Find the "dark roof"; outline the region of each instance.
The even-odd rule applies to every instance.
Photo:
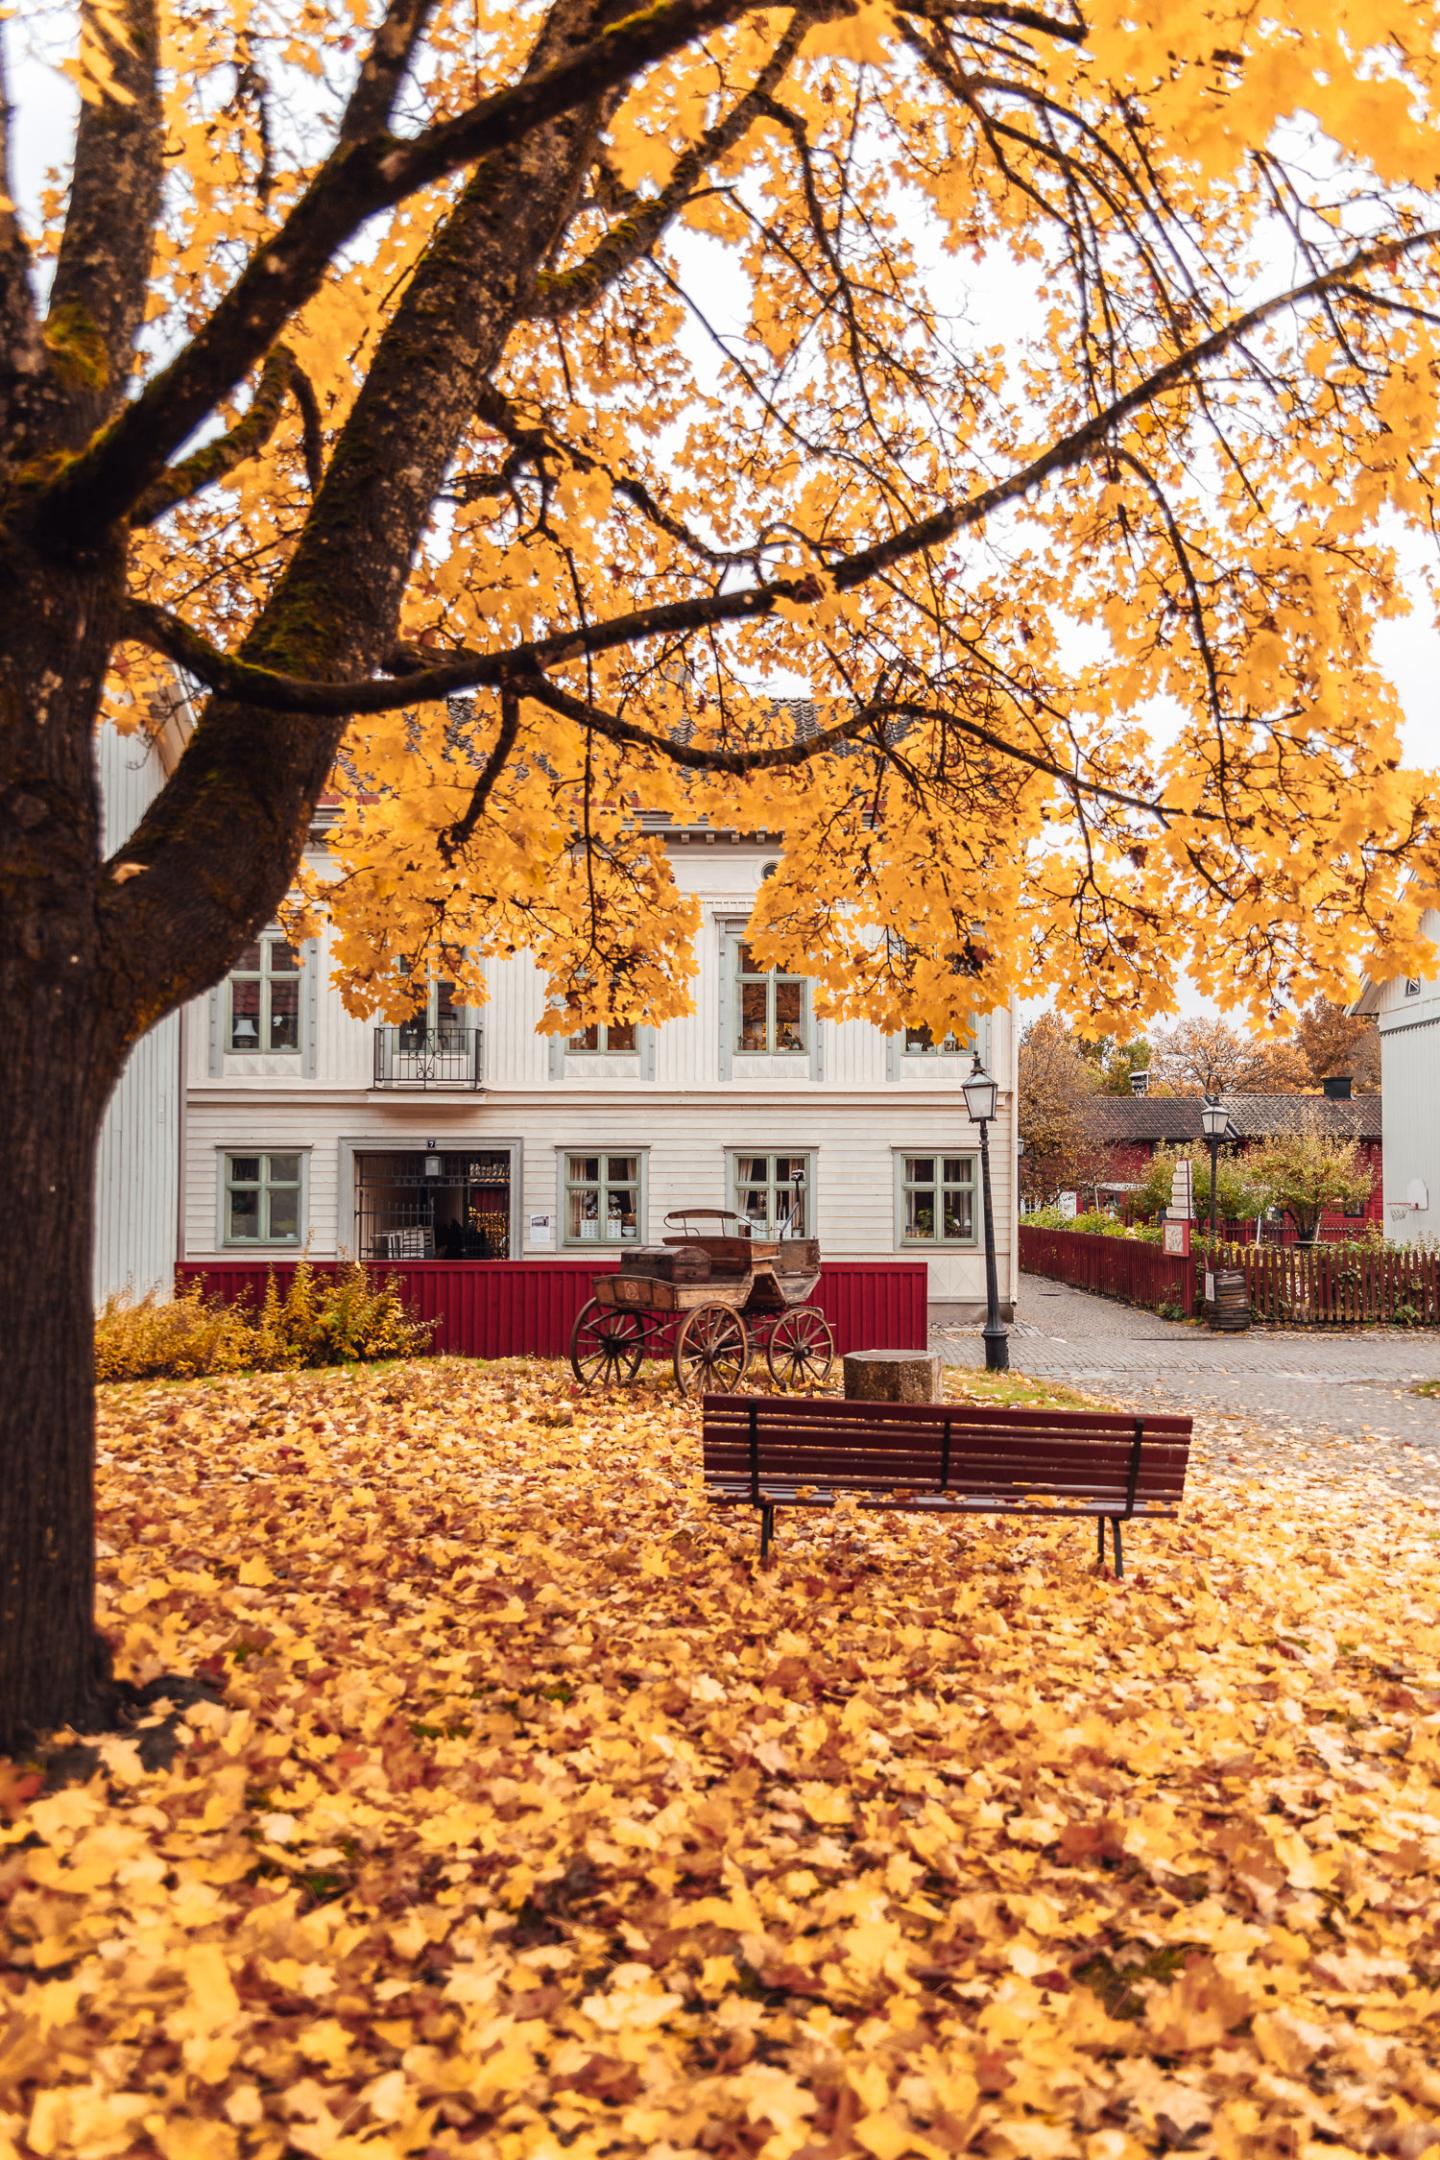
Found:
[[[1377,1093],[1339,1100],[1311,1094],[1236,1094],[1224,1098],[1229,1115],[1241,1138],[1256,1139],[1301,1129],[1313,1118],[1333,1136],[1378,1141],[1382,1133],[1381,1096]],[[1085,1123],[1094,1138],[1110,1142],[1185,1143],[1202,1139],[1201,1100],[1150,1095],[1142,1097],[1096,1094],[1085,1102]]]

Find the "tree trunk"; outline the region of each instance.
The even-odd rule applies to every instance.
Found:
[[[0,1750],[14,1749],[40,1729],[92,1718],[106,1708],[105,1666],[93,1624],[93,1318],[91,1284],[95,1161],[100,1123],[125,1050],[102,960],[98,902],[99,810],[94,757],[94,723],[118,587],[118,557],[63,571],[12,548],[0,551],[0,1029],[6,1054],[0,1125],[4,1194],[0,1225]]]
[[[28,1015],[6,1007],[7,1065],[3,1124],[6,1204],[0,1211],[0,1301],[5,1343],[0,1409],[0,1751],[10,1753],[44,1728],[103,1720],[109,1705],[106,1658],[94,1628],[93,1317],[91,1269],[96,1151],[104,1098],[78,1051],[77,1036],[54,1035],[43,1000]]]

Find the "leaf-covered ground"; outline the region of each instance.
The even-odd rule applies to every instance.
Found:
[[[222,1699],[195,1704],[170,1767],[144,1768],[144,1735],[104,1742],[102,1774],[38,1794],[23,1765],[0,1775],[0,1898],[8,1907],[0,2034],[0,2130],[24,2155],[309,2156],[791,2156],[1020,2155],[1419,2156],[1440,2136],[1440,1517],[1367,1477],[1309,1490],[1302,1475],[1200,1474],[1181,1524],[1136,1531],[1123,1585],[1094,1573],[1089,1527],[811,1517],[784,1523],[777,1566],[757,1576],[753,1525],[707,1512],[698,1483],[698,1415],[663,1391],[577,1404],[557,1368],[444,1364],[111,1390],[102,1415],[105,1612],[131,1674],[202,1670]]]

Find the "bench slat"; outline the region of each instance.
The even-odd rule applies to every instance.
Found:
[[[1056,1430],[1105,1432],[1116,1436],[1134,1431],[1135,1416],[1121,1412],[1105,1411],[1019,1408],[943,1402],[911,1404],[861,1402],[834,1397],[759,1397],[713,1394],[703,1398],[706,1421],[722,1419],[731,1414],[746,1422],[751,1402],[757,1403],[763,1419],[772,1416],[823,1421],[836,1415],[863,1415],[867,1423],[880,1424],[940,1421],[948,1417],[998,1431],[1050,1426]],[[1146,1411],[1140,1415],[1147,1431],[1188,1438],[1192,1421],[1184,1415]]]
[[[702,1428],[703,1470],[709,1497],[719,1505],[761,1508],[763,1561],[776,1508],[831,1507],[846,1493],[865,1511],[1020,1516],[1054,1519],[1113,1519],[1116,1567],[1120,1566],[1119,1520],[1172,1519],[1183,1497],[1192,1421],[1175,1415],[1025,1410],[954,1404],[869,1404],[834,1398],[706,1396]]]

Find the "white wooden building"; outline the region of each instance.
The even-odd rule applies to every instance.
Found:
[[[682,1206],[734,1207],[759,1225],[818,1236],[827,1259],[925,1259],[937,1318],[978,1318],[985,1298],[977,1136],[961,1094],[970,1048],[884,1035],[867,1023],[818,1020],[807,981],[752,971],[743,930],[774,843],[697,831],[669,837],[679,878],[704,904],[694,1014],[659,1028],[609,1029],[564,1043],[536,1032],[545,1006],[541,974],[525,958],[491,964],[484,1010],[466,1013],[436,984],[410,1026],[377,1026],[345,1014],[320,940],[295,953],[275,929],[258,939],[230,979],[192,1009],[188,1030],[182,1259],[285,1258],[546,1257],[584,1265],[633,1241],[658,1242],[667,1212]],[[1015,1015],[1000,1011],[979,1023],[979,1049],[1002,1089],[990,1141],[1001,1293],[1007,1312],[1015,1299]]]
[[[1376,1016],[1380,1040],[1382,1093],[1384,1104],[1384,1193],[1387,1236],[1397,1242],[1430,1242],[1440,1238],[1440,974],[1423,977],[1369,977],[1351,1011]],[[1440,911],[1428,909],[1422,917],[1423,932],[1440,943]]]
[[[115,1294],[135,1298],[151,1290],[168,1295],[172,1284],[178,1231],[183,1015],[169,1014],[134,1047],[114,1091],[101,1129],[96,1176],[96,1230],[93,1277],[96,1305]],[[99,730],[96,751],[105,851],[110,854],[131,834],[173,770],[188,732],[189,713],[178,693],[157,732],[122,735],[109,721]]]

